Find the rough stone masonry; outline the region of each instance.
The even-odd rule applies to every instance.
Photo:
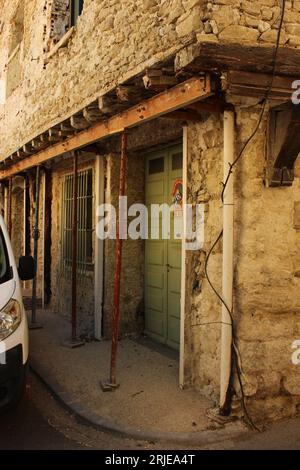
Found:
[[[232,43],[240,52],[242,68],[243,48],[255,46],[264,51],[275,46],[280,18],[280,2],[273,0],[251,1],[225,0],[212,1],[180,0],[85,0],[83,11],[69,37],[63,42],[69,26],[69,1],[0,0],[0,75],[1,93],[0,116],[0,160],[4,159],[33,138],[82,109],[97,98],[126,80],[171,57],[179,67],[189,59],[190,48],[204,43],[222,47]],[[244,389],[249,410],[255,419],[273,419],[298,414],[300,402],[300,367],[292,363],[292,343],[300,338],[300,231],[294,219],[300,199],[300,163],[296,163],[294,184],[290,187],[268,188],[264,183],[267,160],[266,148],[268,113],[267,109],[260,129],[248,147],[235,173],[235,244],[234,315],[237,340],[242,365]],[[184,386],[195,388],[212,399],[217,405],[219,391],[220,343],[220,303],[210,288],[205,277],[204,266],[207,254],[222,226],[222,208],[220,197],[222,189],[223,129],[222,115],[203,113],[201,122],[188,124],[188,172],[187,195],[189,203],[205,203],[205,245],[201,251],[187,254],[186,265],[187,274],[185,295]],[[125,277],[133,254],[135,259],[130,269],[130,282],[122,284],[123,334],[141,331],[140,317],[143,301],[143,245],[137,243],[131,248],[125,246]],[[72,168],[70,163],[53,165],[52,241],[53,305],[65,315],[69,298],[66,292],[68,285],[59,276],[61,205],[61,183],[63,174]],[[144,127],[132,145],[132,158],[127,183],[131,199],[144,200],[142,154],[137,151],[137,141],[153,146],[176,140],[181,133],[175,124],[168,123],[167,130],[160,121],[154,126]],[[227,97],[236,110],[236,152],[246,142],[257,124],[261,107],[256,99]],[[300,0],[286,1],[286,10],[281,38],[281,47],[298,57],[300,44]],[[83,336],[91,338],[93,334],[94,285],[92,275],[81,285],[79,317]],[[113,247],[105,245],[104,330],[109,337],[113,282]],[[113,147],[100,153],[105,161],[106,196],[108,200],[116,200],[118,169],[118,149]],[[212,255],[209,270],[217,289],[221,291],[222,242],[218,244]],[[236,413],[243,412],[239,407],[240,389],[234,377]],[[12,206],[19,212],[21,204]],[[222,63],[217,72],[223,74]],[[93,157],[88,163],[94,167]]]

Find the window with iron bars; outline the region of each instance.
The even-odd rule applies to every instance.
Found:
[[[91,169],[79,172],[77,177],[78,207],[77,219],[78,223],[77,267],[78,273],[84,274],[89,271],[93,271],[93,235],[94,231],[93,227],[94,223],[93,218],[93,172]],[[72,235],[73,213],[73,193],[74,175],[65,175],[62,190],[62,204],[61,243],[61,266],[63,274],[67,277],[72,265]]]

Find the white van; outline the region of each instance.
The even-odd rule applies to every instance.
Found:
[[[0,411],[17,403],[21,396],[25,385],[26,370],[28,362],[28,329],[26,316],[23,304],[20,284],[19,279],[24,280],[29,280],[33,278],[35,274],[35,269],[33,257],[21,257],[19,261],[19,268],[17,268],[7,230],[2,216],[0,216]]]

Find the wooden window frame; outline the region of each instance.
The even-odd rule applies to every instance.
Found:
[[[71,27],[75,26],[79,17],[82,13],[84,5],[84,0],[70,0],[70,27]]]

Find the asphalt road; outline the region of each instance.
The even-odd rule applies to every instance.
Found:
[[[0,415],[0,450],[86,450],[90,449],[109,450],[124,450],[143,449],[147,450],[182,449],[184,446],[176,446],[165,443],[151,442],[147,443],[121,438],[105,433],[100,432],[88,426],[78,423],[52,396],[43,385],[33,374],[29,374],[27,389],[24,397],[18,408]],[[300,418],[277,423],[271,426],[263,433],[250,432],[246,438],[240,439],[229,439],[225,441],[203,447],[200,449],[214,450],[300,450]]]
[[[118,450],[143,449],[148,450],[156,448],[156,444],[136,441],[117,437],[109,434],[97,431],[91,427],[81,424],[58,403],[39,380],[30,372],[28,379],[26,393],[19,406],[15,409],[0,415],[0,450]],[[160,448],[164,448],[162,444]],[[167,443],[165,447],[167,450]]]
[[[81,449],[82,447],[72,440],[67,438],[61,433],[53,428],[46,420],[27,396],[16,410],[1,415],[0,430],[0,450],[13,450],[17,449],[22,450],[26,449],[39,450],[45,449],[54,450],[62,450]]]

